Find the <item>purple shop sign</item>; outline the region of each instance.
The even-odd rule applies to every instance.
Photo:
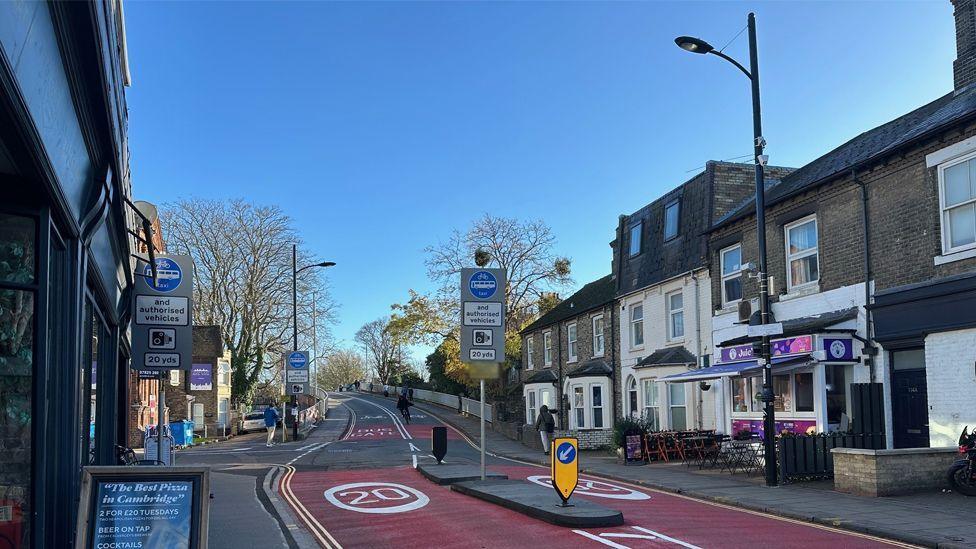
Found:
[[[825,352],[827,361],[854,361],[853,344],[853,340],[849,338],[822,338],[823,344],[823,348]]]
[[[212,389],[212,364],[193,364],[190,373],[190,390],[208,390]]]
[[[813,351],[813,335],[805,335],[795,337],[783,338],[771,340],[771,356],[784,356],[798,354],[809,353]],[[727,347],[721,349],[721,363],[749,360],[753,358],[752,343]]]
[[[784,419],[775,421],[775,432],[779,434],[787,431],[796,434],[812,434],[816,433],[816,420],[796,420]],[[732,421],[732,431],[734,435],[742,431],[757,433],[762,437],[763,431],[763,419],[753,420],[737,419]]]

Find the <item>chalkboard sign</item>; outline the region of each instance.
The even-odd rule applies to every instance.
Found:
[[[641,464],[645,462],[643,454],[641,441],[642,435],[638,434],[636,435],[629,435],[625,436],[625,464]]]
[[[205,549],[207,545],[207,532],[209,505],[209,467],[184,467],[140,466],[118,467],[84,467],[76,540],[75,547],[94,549],[103,547],[142,549],[160,547],[176,549]]]

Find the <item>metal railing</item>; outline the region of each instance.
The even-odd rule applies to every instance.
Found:
[[[460,397],[460,408],[463,413],[476,417],[480,417],[480,401],[455,395],[422,389],[413,389],[414,399],[439,404],[457,410]],[[494,416],[493,407],[491,404],[485,403],[485,418],[486,422],[491,423]],[[391,396],[397,395],[403,387],[389,386]],[[374,386],[374,391],[378,390],[382,392],[382,386]]]

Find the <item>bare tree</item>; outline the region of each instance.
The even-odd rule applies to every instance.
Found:
[[[317,381],[318,386],[328,389],[336,387],[342,384],[352,383],[358,380],[365,380],[367,373],[366,363],[364,357],[355,351],[347,349],[337,349],[325,357],[325,363],[318,366]]]
[[[403,342],[390,327],[390,317],[383,317],[362,325],[355,335],[355,340],[360,343],[366,348],[369,367],[384,384],[388,383],[392,377],[407,369],[407,358],[404,354]]]
[[[282,368],[281,355],[292,347],[291,334],[293,318],[291,294],[292,244],[299,244],[299,261],[303,265],[313,261],[305,250],[291,220],[279,207],[255,205],[242,200],[220,201],[197,199],[184,199],[164,206],[161,213],[168,248],[171,252],[192,255],[194,262],[194,323],[220,325],[225,346],[231,351],[235,400],[249,403],[255,385],[265,370],[273,372]],[[298,317],[300,341],[311,342],[312,317],[317,316],[317,332],[323,339],[327,338],[335,310],[326,286],[316,270],[310,269],[298,274]],[[312,292],[317,294],[316,315],[312,315]]]

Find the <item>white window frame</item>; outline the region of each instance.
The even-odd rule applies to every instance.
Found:
[[[680,198],[676,198],[665,205],[664,211],[662,232],[665,243],[678,237],[680,233],[681,203]],[[672,207],[676,208],[675,230],[674,234],[669,236],[667,231],[668,229],[668,212]]]
[[[526,393],[526,409],[528,413],[527,424],[534,425],[537,418],[538,410],[538,405],[537,390],[528,390]]]
[[[593,357],[600,357],[604,356],[605,350],[605,328],[603,325],[604,314],[598,314],[591,317],[592,343],[592,353]],[[597,321],[600,321],[601,325],[599,329],[597,327]]]
[[[945,201],[945,181],[944,174],[945,170],[959,164],[963,163],[976,159],[976,151],[953,159],[938,165],[938,183],[940,214],[940,234],[942,246],[942,254],[947,255],[962,252],[967,250],[976,249],[976,242],[960,246],[952,247],[951,242],[950,228],[948,221],[948,209],[953,209],[966,205],[976,203],[976,197],[964,202],[954,205],[950,208],[947,208]]]
[[[784,226],[784,232],[785,246],[787,287],[789,291],[802,288],[812,287],[818,284],[821,273],[821,264],[819,260],[819,226],[816,214],[814,214],[792,222]],[[815,247],[795,254],[790,254],[790,230],[810,222],[814,222],[814,229],[817,236],[817,243]],[[794,285],[792,279],[792,274],[791,263],[796,260],[808,257],[813,255],[817,255],[817,278],[808,282],[802,284]]]
[[[570,385],[571,390],[570,392],[572,400],[572,421],[577,429],[585,429],[586,427],[587,408],[586,403],[587,399],[586,394],[586,386],[581,384]],[[582,404],[578,406],[576,398],[577,390],[578,389],[582,397]],[[579,422],[580,414],[581,409],[583,421]]]
[[[534,333],[526,338],[526,352],[527,356],[526,369],[529,370],[534,370],[534,360],[533,356],[534,352]]]
[[[667,336],[669,342],[683,341],[685,336],[684,308],[683,303],[684,301],[683,290],[681,289],[665,294],[665,302],[667,310]],[[674,317],[679,314],[681,315],[681,335],[676,336],[673,332],[674,324]],[[677,295],[681,295],[682,306],[676,310],[671,308],[672,305],[671,298]]]
[[[544,357],[544,366],[549,367],[552,365],[552,331],[548,331],[543,333]]]
[[[638,382],[633,376],[628,377],[626,395],[626,403],[627,408],[631,408],[630,392],[633,391],[635,397],[634,402],[634,406],[638,409],[630,409],[626,412],[632,417],[640,417],[641,410],[640,405],[640,390]]]
[[[568,362],[575,362],[579,359],[578,340],[578,330],[576,321],[567,325],[567,348]]]
[[[685,425],[683,430],[688,430],[693,423],[690,410],[687,388],[684,383],[669,383],[667,390],[668,418],[668,427],[673,430],[674,426],[673,414],[674,408],[683,408],[685,416]],[[671,391],[672,387],[678,387],[684,396],[684,404],[675,404],[672,399],[672,395]]]
[[[218,385],[225,386],[232,386],[232,368],[229,361],[219,360],[218,363]]]
[[[741,243],[739,243],[720,250],[720,266],[722,302],[723,306],[740,302],[742,298],[742,259]],[[739,270],[725,274],[725,254],[735,249],[739,249],[740,260],[739,261]],[[726,294],[725,281],[740,278],[740,298],[733,300],[729,300]]]
[[[589,418],[591,422],[591,428],[596,429],[603,429],[607,427],[604,415],[606,396],[605,385],[600,383],[590,383],[588,389],[588,395],[590,399],[589,406]],[[601,396],[601,406],[595,406],[594,391],[594,390],[599,388]],[[594,421],[599,413],[600,421],[600,426],[596,427],[596,421]]]
[[[628,257],[634,257],[640,254],[642,250],[642,230],[643,222],[639,222],[629,228],[628,247]],[[635,240],[634,236],[636,233],[636,252],[634,248],[635,244]]]
[[[640,380],[639,388],[641,403],[640,417],[646,420],[648,410],[653,408],[657,421],[657,426],[659,430],[662,426],[660,410],[660,389],[655,378],[644,378]],[[655,403],[647,402],[647,391],[646,386],[648,383],[652,385],[652,394],[655,395]]]
[[[644,324],[644,310],[642,302],[636,302],[630,306],[629,323],[629,341],[631,349],[636,349],[643,348],[645,339]],[[640,326],[640,331],[641,339],[640,343],[635,342],[636,326],[639,322]],[[634,317],[634,310],[639,307],[641,311],[641,318],[636,320]]]

